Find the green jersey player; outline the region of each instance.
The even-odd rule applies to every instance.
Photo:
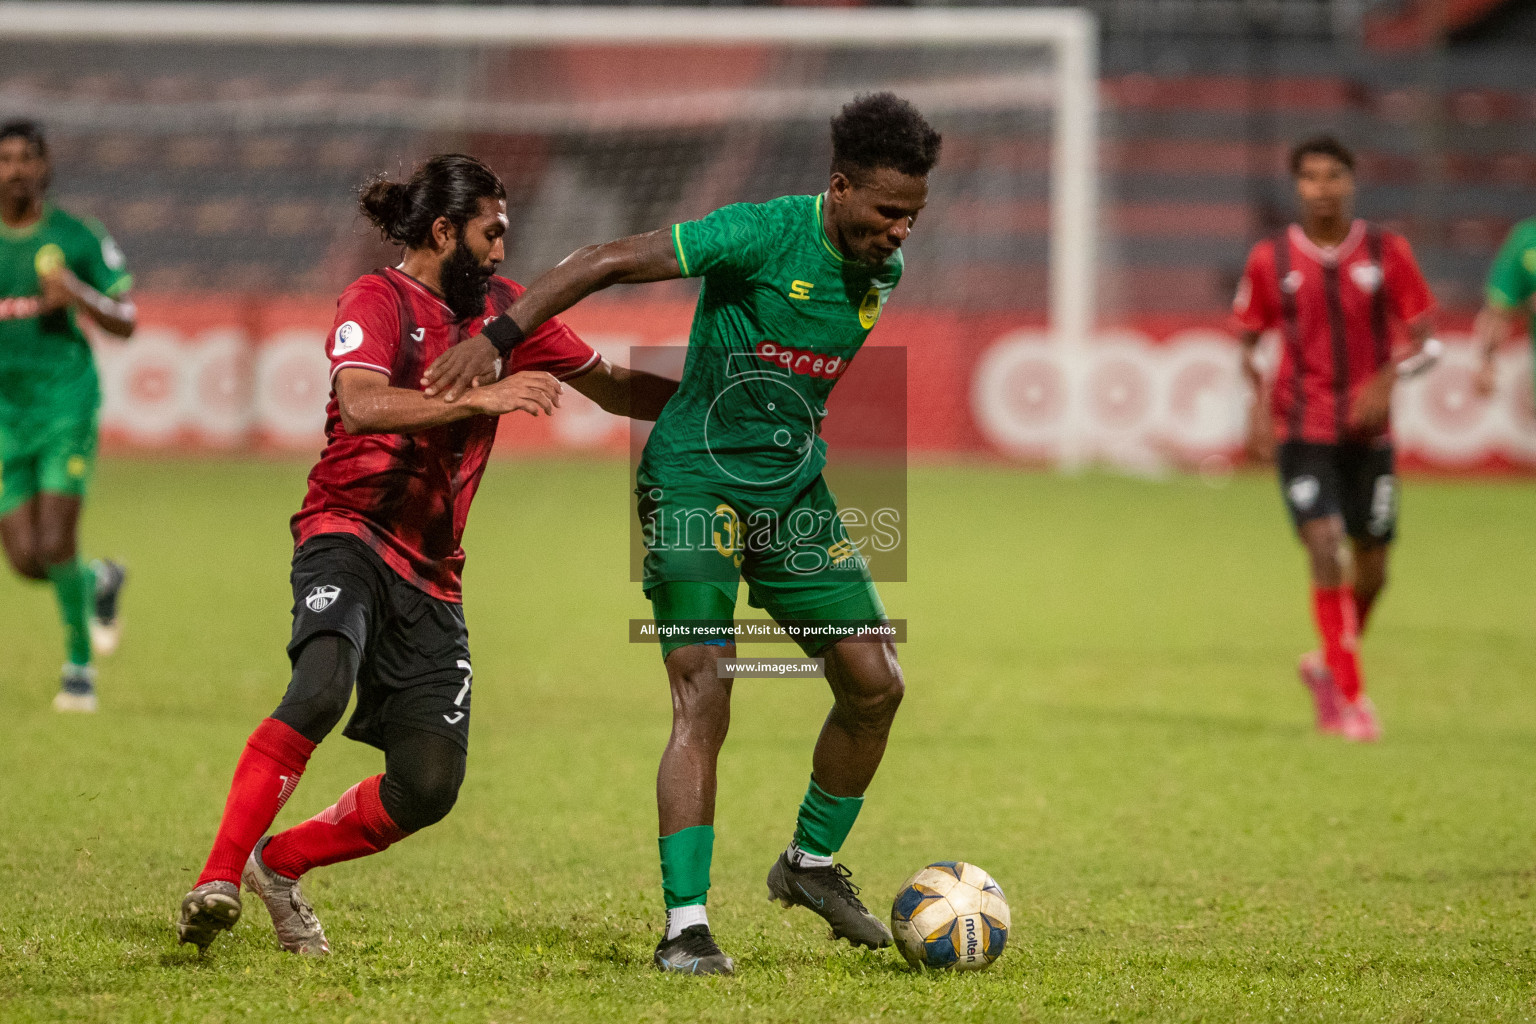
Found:
[[[832,122],[833,160],[827,192],[725,207],[697,221],[585,248],[542,277],[480,335],[452,349],[428,369],[424,384],[450,402],[477,380],[491,378],[496,360],[545,320],[607,285],[703,277],[681,385],[658,419],[637,469],[637,496],[645,543],[644,586],[654,608],[673,699],[673,728],[657,777],[661,865],[668,924],[654,956],[658,968],[697,974],[732,972],[733,962],[714,944],[705,913],[712,849],[717,756],[727,732],[732,679],[718,675],[716,661],[736,654],[731,632],[739,582],[747,581],[749,601],[785,624],[849,628],[882,623],[886,615],[862,557],[850,542],[822,474],[826,446],[818,435],[827,397],[876,322],[902,271],[901,247],[927,199],[927,176],[937,161],[941,138],[911,105],[887,92],[850,102]],[[852,826],[880,760],[904,686],[893,645],[883,637],[801,640],[806,653],[823,657],[834,701],[813,753],[811,777],[791,843],[767,876],[770,898],[809,908],[830,922],[834,935],[871,948],[890,944],[890,931],[861,904],[846,868],[832,860]]]
[[[0,539],[12,568],[26,578],[52,584],[65,628],[67,659],[55,708],[71,711],[96,710],[91,641],[104,653],[116,646],[116,604],[125,573],[110,560],[85,564],[77,554],[77,521],[94,466],[99,385],[92,355],[77,318],[82,314],[108,333],[127,338],[135,328],[135,310],[126,295],[132,282],[119,249],[98,224],[74,217],[45,201],[51,170],[45,138],[35,123],[16,122],[0,127]]]
[[[1476,332],[1482,348],[1482,364],[1476,380],[1478,391],[1485,395],[1492,395],[1496,382],[1495,354],[1499,345],[1506,340],[1516,319],[1522,315],[1530,319],[1532,338],[1536,340],[1536,276],[1536,216],[1517,223],[1511,230],[1495,258],[1488,274],[1485,305],[1476,322]]]

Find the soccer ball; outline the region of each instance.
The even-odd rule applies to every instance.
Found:
[[[979,970],[988,967],[1003,952],[1010,924],[1010,909],[1001,889],[988,873],[972,864],[951,861],[932,863],[908,879],[893,902],[891,922],[896,945],[908,963],[915,967]]]

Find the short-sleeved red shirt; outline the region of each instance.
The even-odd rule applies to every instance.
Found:
[[[429,595],[452,602],[461,601],[461,573],[465,555],[460,544],[470,505],[495,440],[497,417],[477,416],[417,433],[349,435],[343,426],[333,387],[327,411],[326,446],[310,474],[307,496],[291,524],[296,546],[320,534],[345,533],[362,539],[403,579]],[[419,390],[422,371],[450,346],[477,334],[485,321],[501,313],[525,289],[511,280],[494,276],[482,315],[460,322],[431,290],[397,269],[383,269],[361,277],[343,292],[326,346],[333,378],[344,367],[362,367],[388,375],[392,387]],[[552,318],[516,347],[503,373],[540,369],[565,380],[591,370],[600,355],[560,321]]]
[[[1406,338],[1407,326],[1431,314],[1435,304],[1405,238],[1356,219],[1342,244],[1329,250],[1318,246],[1296,225],[1253,247],[1232,308],[1237,329],[1258,332],[1279,328],[1282,338],[1282,358],[1273,386],[1271,406],[1277,438],[1333,444],[1343,440],[1374,440],[1353,436],[1348,427],[1349,407],[1356,393],[1389,361]]]

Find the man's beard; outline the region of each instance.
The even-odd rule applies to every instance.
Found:
[[[494,267],[486,269],[461,238],[454,250],[443,262],[440,273],[440,280],[445,302],[457,320],[471,319],[482,314]]]

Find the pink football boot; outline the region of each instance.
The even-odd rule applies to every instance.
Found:
[[[1316,726],[1319,732],[1333,734],[1345,733],[1344,702],[1334,683],[1332,675],[1319,651],[1311,651],[1301,657],[1298,670],[1302,682],[1310,691],[1315,708]]]
[[[1343,722],[1342,735],[1347,739],[1354,742],[1377,742],[1381,737],[1382,730],[1373,704],[1370,699],[1362,695],[1354,704],[1343,704],[1341,710]]]

